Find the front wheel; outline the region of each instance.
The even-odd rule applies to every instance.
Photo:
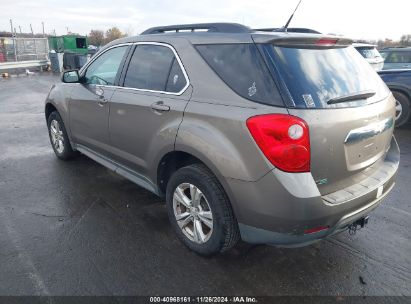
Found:
[[[72,149],[67,133],[62,119],[58,112],[54,111],[49,116],[47,121],[49,134],[50,142],[57,157],[63,160],[67,160],[77,155],[77,153]]]
[[[239,239],[239,232],[237,222],[227,195],[215,176],[210,171],[208,168],[201,164],[194,164],[182,168],[176,171],[172,176],[167,186],[166,194],[167,208],[170,221],[179,238],[187,247],[196,252],[203,255],[209,255],[220,252],[223,252],[233,247]]]

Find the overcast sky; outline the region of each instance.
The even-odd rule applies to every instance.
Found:
[[[41,21],[45,22],[45,31],[50,34],[55,28],[57,35],[67,34],[67,30],[85,35],[92,29],[100,29],[105,30],[115,25],[130,34],[137,34],[151,26],[189,23],[212,22],[239,22],[254,28],[261,27],[280,27],[284,24],[299,0],[274,0],[270,1],[258,0],[205,0],[201,1],[189,0],[102,0],[98,1],[84,0],[14,0],[6,1],[2,0],[0,6],[0,30],[10,30],[9,18],[13,20],[14,26],[19,32],[19,24],[24,32],[30,32],[30,22],[35,32],[41,32]],[[295,27],[309,27],[324,33],[336,33],[358,39],[375,39],[384,38],[399,39],[402,34],[411,34],[411,0],[303,0],[290,26]]]

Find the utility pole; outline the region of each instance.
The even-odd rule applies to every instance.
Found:
[[[42,20],[41,24],[42,22],[42,26],[43,38],[45,39],[45,43],[44,44],[46,57],[49,61],[48,49],[49,51],[49,46],[48,39],[46,39],[45,32],[44,22]]]
[[[32,24],[30,24],[30,27],[33,38],[34,46],[34,50],[37,61],[38,59],[37,48],[36,44],[36,40],[34,36],[33,27],[32,29]]]
[[[26,53],[26,46],[24,42],[24,39],[23,41],[23,52]],[[22,37],[22,32],[21,27],[19,24],[20,37]]]
[[[10,19],[10,27],[12,36],[13,38],[13,26],[12,19]]]
[[[10,25],[12,37],[13,42],[14,52],[15,61],[17,62],[17,48],[16,44],[15,35],[13,33],[13,26],[12,19],[10,19]]]

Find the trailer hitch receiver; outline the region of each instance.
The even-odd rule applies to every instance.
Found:
[[[356,231],[363,228],[367,225],[369,220],[369,216],[365,216],[355,221],[355,222],[348,226],[348,231],[350,235],[352,235],[356,234]]]

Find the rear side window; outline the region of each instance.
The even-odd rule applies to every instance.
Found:
[[[388,63],[411,63],[411,51],[393,51],[386,57],[385,62]]]
[[[212,45],[197,45],[196,48],[208,64],[225,83],[234,91],[241,96],[253,101],[271,105],[284,106],[272,77],[268,69],[255,44],[214,44]]]
[[[164,91],[176,93],[181,91],[186,84],[186,80],[179,64],[173,52],[169,47],[158,45],[138,45],[133,54],[128,67],[124,82],[125,87],[165,92]]]

